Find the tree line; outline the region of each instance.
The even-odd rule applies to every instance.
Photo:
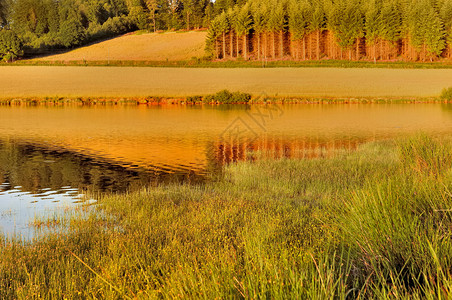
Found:
[[[21,55],[24,51],[31,53],[40,53],[51,50],[74,47],[101,39],[114,36],[135,30],[147,30],[151,31],[207,28],[214,17],[228,8],[241,3],[234,0],[219,0],[215,2],[208,0],[0,0],[0,59],[9,60]]]
[[[246,59],[292,59],[307,60],[327,58],[357,60],[361,59],[388,60],[401,58],[408,60],[435,60],[442,57],[452,59],[452,0],[249,0],[242,4],[237,4],[225,10],[212,20],[208,35],[207,48],[211,56],[217,59],[235,58],[240,57]]]

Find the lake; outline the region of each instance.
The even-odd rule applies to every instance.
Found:
[[[433,135],[452,135],[452,104],[398,104],[278,105],[273,104],[248,106],[184,106],[180,105],[154,106],[101,105],[91,106],[0,106],[0,231],[9,236],[17,235],[26,239],[33,238],[38,233],[30,224],[34,218],[88,202],[95,203],[95,195],[100,193],[133,191],[146,186],[173,181],[202,182],[207,174],[219,170],[223,164],[245,159],[253,159],[253,152],[272,157],[312,158],[328,156],[341,149],[352,150],[367,142],[394,138],[419,132],[426,132]]]

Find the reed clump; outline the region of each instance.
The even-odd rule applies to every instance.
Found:
[[[225,167],[221,176],[203,184],[193,185],[172,183],[130,194],[107,196],[100,200],[99,207],[87,216],[68,216],[69,230],[31,243],[3,239],[0,248],[0,298],[103,298],[110,299],[133,298],[281,298],[323,299],[368,298],[449,298],[452,294],[452,193],[452,174],[449,154],[452,150],[451,142],[423,136],[417,136],[404,141],[371,143],[362,146],[355,152],[338,152],[334,157],[308,160],[274,160],[259,159],[253,162],[242,162]],[[424,163],[427,167],[418,169]]]

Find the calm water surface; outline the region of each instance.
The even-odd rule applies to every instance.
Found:
[[[0,231],[8,235],[21,235],[28,239],[36,234],[29,225],[33,218],[82,203],[86,192],[92,195],[101,192],[120,192],[137,189],[145,185],[174,180],[199,181],[209,172],[229,162],[247,158],[246,152],[261,151],[273,157],[311,158],[328,155],[338,149],[354,149],[364,142],[393,138],[422,131],[434,135],[452,135],[452,106],[437,104],[367,104],[355,105],[280,105],[231,107],[223,106],[210,107],[190,106],[70,106],[60,107],[0,106]]]

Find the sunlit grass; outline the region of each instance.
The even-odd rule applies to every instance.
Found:
[[[104,67],[16,66],[10,67],[0,66],[0,98],[40,98],[49,97],[90,98],[103,97],[109,98],[136,97],[181,97],[213,94],[225,89],[247,93],[255,97],[269,97],[354,98],[358,97],[409,98],[418,98],[438,97],[443,89],[450,86],[451,69],[391,69],[345,68],[231,68],[214,69],[210,68],[162,68]]]
[[[259,160],[228,165],[220,177],[202,185],[172,184],[155,187],[132,194],[107,196],[101,200],[97,213],[70,218],[68,234],[53,234],[32,244],[4,240],[0,249],[0,298],[182,298],[299,298],[306,299],[385,298],[449,298],[452,292],[451,268],[452,260],[451,228],[452,224],[452,176],[450,155],[452,147],[449,141],[439,141],[426,136],[419,136],[401,141],[372,143],[361,146],[356,152],[340,152],[333,157],[308,160]]]

